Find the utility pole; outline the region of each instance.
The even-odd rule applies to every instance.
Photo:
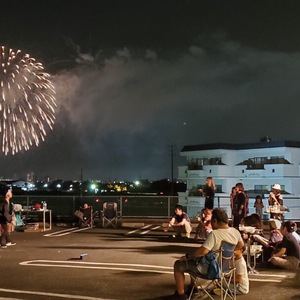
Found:
[[[82,190],[83,176],[83,170],[81,167],[80,180],[80,196],[82,199]]]
[[[174,153],[175,145],[172,144],[170,147],[171,155],[171,196],[173,196],[174,192]]]

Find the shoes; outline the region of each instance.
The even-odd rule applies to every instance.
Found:
[[[175,234],[177,235],[172,235],[173,238],[182,238],[181,234]]]
[[[5,245],[1,246],[2,249],[7,248],[7,247],[8,246]]]
[[[220,296],[221,294],[221,289],[219,288],[215,288],[214,290],[213,288],[213,293],[216,295]]]
[[[5,244],[7,245],[5,246],[12,246],[16,245],[16,243],[10,242],[9,242]]]
[[[180,295],[177,293],[177,290],[173,295],[165,297],[164,300],[187,300],[188,298],[188,296],[186,294]]]
[[[194,287],[191,283],[187,288],[185,292],[185,294],[189,296],[193,290],[193,294],[196,294],[198,292],[197,289],[198,288],[192,288]]]
[[[190,233],[186,233],[186,237],[189,238],[190,238]]]

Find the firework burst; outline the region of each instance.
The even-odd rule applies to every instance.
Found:
[[[20,50],[15,51],[1,46],[0,67],[0,134],[2,142],[2,152],[6,155],[10,153],[15,154],[22,150],[27,150],[34,145],[38,146],[40,142],[45,140],[47,130],[52,128],[55,118],[55,108],[57,107],[55,97],[55,90],[50,80],[50,75],[44,71],[43,65],[27,54],[22,55]]]

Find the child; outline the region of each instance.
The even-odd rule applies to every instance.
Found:
[[[234,251],[234,256],[236,271],[235,281],[236,289],[236,294],[248,294],[249,292],[249,283],[247,266],[245,260],[243,256],[244,251],[246,250],[246,246],[244,245],[241,249],[237,250]],[[221,291],[220,288],[213,289],[213,293],[217,295],[221,295]]]
[[[200,238],[201,239],[206,239],[207,235],[212,231],[211,220],[212,214],[212,210],[211,210],[207,208],[203,208],[201,212],[201,215],[197,217],[199,223],[196,229],[196,234],[194,238],[197,242],[198,238],[199,236]]]
[[[247,266],[243,256],[243,252],[244,252],[246,248],[245,244],[241,249],[237,250],[234,251],[235,260],[236,274],[235,280],[236,284],[236,293],[239,294],[245,294],[249,293],[249,283]]]
[[[256,214],[258,214],[262,220],[262,218],[264,205],[262,199],[263,198],[259,195],[257,195],[255,199],[254,206],[256,209]]]

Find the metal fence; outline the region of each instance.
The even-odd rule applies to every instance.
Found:
[[[94,212],[102,210],[103,202],[116,202],[118,206],[118,210],[122,218],[169,218],[173,213],[174,207],[178,202],[182,204],[189,215],[193,219],[198,214],[204,206],[204,199],[200,197],[189,197],[183,200],[176,196],[121,196],[117,195],[113,196],[87,196],[83,197],[77,196],[62,196],[58,195],[52,196],[22,195],[13,195],[12,203],[17,204],[21,204],[23,208],[32,208],[36,203],[47,202],[47,208],[52,210],[53,221],[68,221],[77,220],[73,213],[86,203],[93,207]],[[300,198],[286,198],[284,200],[284,205],[288,207],[289,211],[284,216],[285,219],[300,220]],[[230,217],[230,198],[227,196],[219,196],[215,198],[215,207],[220,207],[226,210]],[[254,199],[250,197],[249,208],[250,214],[255,212],[254,203]],[[270,218],[268,214],[264,214],[264,219]],[[263,200],[266,207],[268,201]]]

